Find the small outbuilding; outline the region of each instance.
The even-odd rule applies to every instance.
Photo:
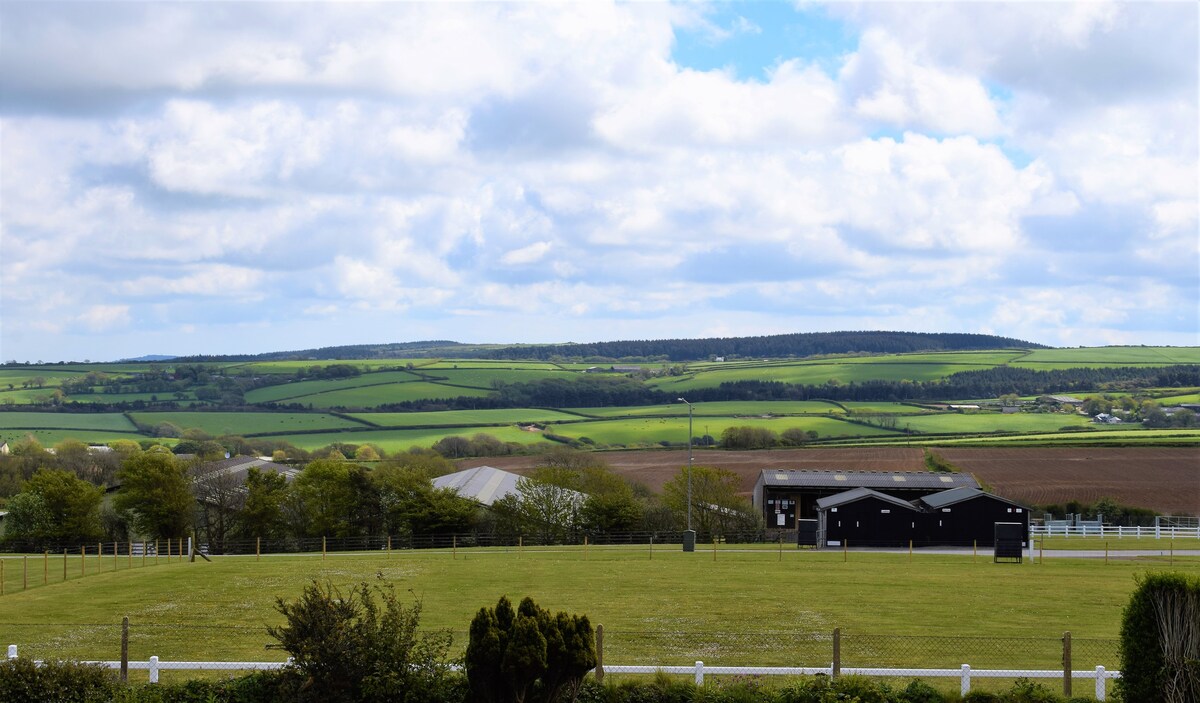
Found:
[[[913,538],[915,542],[924,545],[970,546],[991,547],[995,543],[995,523],[1018,523],[1022,525],[1021,536],[1023,544],[1027,544],[1029,537],[1029,507],[976,488],[960,487],[920,498],[917,503],[924,512],[920,534]]]
[[[895,547],[906,546],[918,531],[918,524],[922,516],[920,510],[911,502],[867,488],[856,488],[817,500],[818,514],[818,543],[827,546],[872,546]]]

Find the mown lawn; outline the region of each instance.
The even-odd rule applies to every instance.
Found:
[[[131,658],[281,660],[282,652],[266,650],[265,625],[281,621],[273,606],[276,597],[292,599],[312,580],[344,587],[360,581],[392,583],[403,597],[422,601],[424,625],[458,632],[459,647],[473,613],[504,595],[516,600],[528,595],[547,608],[586,614],[605,629],[609,663],[783,664],[796,662],[804,645],[801,633],[828,633],[838,626],[846,638],[876,636],[881,650],[861,656],[904,658],[912,665],[955,666],[964,662],[964,643],[1003,645],[972,650],[972,666],[1054,667],[1057,639],[1069,629],[1077,639],[1115,638],[1136,574],[1166,567],[1166,559],[1081,560],[1047,558],[1043,563],[995,564],[987,557],[797,551],[794,547],[743,550],[730,544],[713,553],[707,544],[686,555],[675,545],[658,545],[653,551],[645,547],[494,548],[340,555],[216,557],[212,563],[162,563],[130,568],[125,558],[90,558],[88,577],[79,577],[79,556],[67,558],[69,581],[62,583],[62,556],[48,559],[49,586],[42,586],[42,558],[34,556],[31,588],[21,592],[21,559],[5,558],[5,595],[0,600],[0,644],[19,644],[23,655],[112,659],[118,650],[120,617],[131,618]],[[926,643],[902,641],[914,637],[963,638],[948,655],[933,653]],[[1173,570],[1200,574],[1200,560],[1176,558]],[[888,643],[905,645],[905,651],[882,648]],[[1077,661],[1082,667],[1105,663]]]

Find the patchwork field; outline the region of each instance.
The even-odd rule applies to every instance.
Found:
[[[363,428],[367,425],[345,418],[319,413],[220,412],[157,412],[153,413],[133,413],[134,420],[143,424],[153,426],[163,422],[170,422],[184,429],[196,428],[215,436],[226,435],[253,435],[280,432],[307,432],[315,430],[340,430],[352,428]]]

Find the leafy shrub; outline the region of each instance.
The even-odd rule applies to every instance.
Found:
[[[446,632],[418,634],[421,605],[419,601],[407,608],[399,603],[390,584],[371,588],[365,583],[354,586],[346,596],[333,586],[314,581],[304,589],[300,598],[293,603],[277,598],[276,608],[288,621],[284,627],[268,627],[268,632],[292,657],[294,669],[305,679],[296,692],[295,700],[364,702],[377,701],[426,703],[452,699],[461,690],[445,659],[452,640]],[[383,605],[375,603],[377,595]]]
[[[963,703],[1003,703],[1003,699],[999,696],[993,693],[980,691],[972,691],[962,698]]]
[[[1183,703],[1200,700],[1200,578],[1174,573],[1156,573],[1140,578],[1123,615],[1121,634],[1121,664],[1122,678],[1117,681],[1117,689],[1126,701],[1161,701],[1165,703]]]
[[[586,616],[569,616],[564,611],[553,616],[526,597],[515,612],[506,596],[501,598],[494,609],[481,608],[471,624],[465,664],[471,699],[479,703],[553,703],[575,700],[584,676],[596,665],[593,630]]]
[[[0,701],[34,701],[50,703],[89,703],[112,700],[120,685],[111,671],[97,665],[48,661],[39,666],[30,659],[21,657],[0,662]]]
[[[1006,703],[1057,703],[1062,699],[1043,684],[1019,677],[1003,698]]]
[[[919,679],[914,679],[897,695],[896,699],[897,703],[945,703],[946,697],[939,691],[923,681]]]

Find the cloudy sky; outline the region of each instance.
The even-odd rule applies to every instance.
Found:
[[[994,333],[1053,345],[1200,344],[1200,283],[1197,2],[1163,3],[479,4],[3,2],[0,14],[0,360],[104,360],[148,354],[248,353],[345,344],[441,339],[501,343],[721,336],[864,329]]]

